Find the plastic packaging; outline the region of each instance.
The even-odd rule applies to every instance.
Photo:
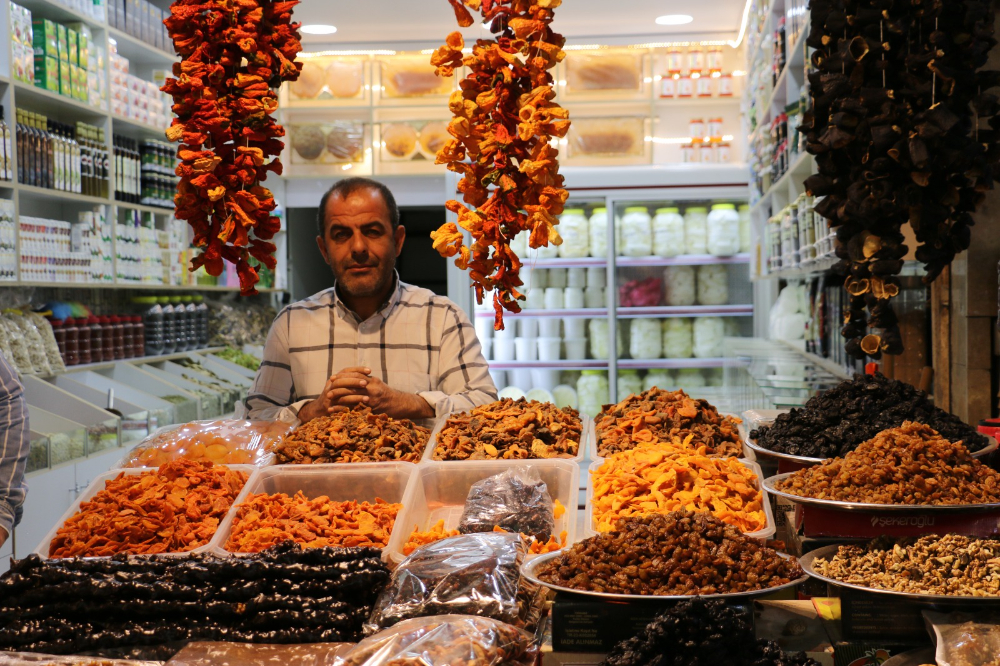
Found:
[[[21,340],[31,362],[31,366],[36,374],[45,375],[52,375],[52,368],[49,364],[48,358],[45,354],[45,346],[42,342],[42,337],[30,320],[21,313],[17,312],[6,315],[8,321],[14,325],[14,330]],[[8,331],[12,330],[8,326]]]
[[[619,307],[654,307],[660,305],[662,297],[662,281],[654,276],[641,280],[631,280],[619,286]]]
[[[166,663],[170,666],[218,666],[222,664],[229,666],[272,666],[279,663],[288,666],[328,666],[339,656],[346,654],[354,645],[350,643],[327,643],[276,645],[229,642],[206,642],[197,641],[189,643]]]
[[[0,666],[25,666],[29,665],[36,666],[160,666],[163,662],[109,659],[83,656],[61,656],[24,652],[0,652]]]
[[[608,359],[609,332],[608,327],[608,323],[606,319],[592,319],[588,323],[591,356],[596,359]],[[616,353],[620,358],[624,350],[624,343],[622,333],[622,328],[620,322],[618,324],[618,334],[616,337]]]
[[[559,218],[558,231],[563,241],[558,247],[559,256],[569,258],[582,258],[590,255],[590,238],[589,223],[583,209],[565,209]]]
[[[520,627],[534,628],[542,614],[546,593],[543,588],[521,577],[520,568],[527,554],[526,541],[518,534],[492,532],[451,537],[422,546],[401,562],[376,603],[370,621],[364,626],[367,635],[409,619],[450,614],[492,618]]]
[[[923,611],[926,622],[933,628],[936,640],[935,663],[939,666],[978,666],[995,664],[1000,653],[1000,614],[995,613],[987,614],[979,613],[975,614],[958,612],[946,613]]]
[[[724,338],[725,330],[722,318],[716,317],[696,317],[693,323],[693,338],[694,344],[693,353],[696,358],[713,358],[725,356]]]
[[[336,660],[333,666],[457,666],[464,664],[479,666],[533,666],[537,655],[537,645],[532,635],[514,626],[489,618],[460,615],[443,615],[406,620],[357,644],[347,655]]]
[[[575,52],[566,58],[567,80],[567,90],[569,94],[593,91],[628,91],[637,92],[642,89],[643,79],[642,54],[596,54]]]
[[[671,266],[664,269],[663,286],[664,284],[665,301],[668,306],[687,306],[694,305],[696,298],[696,285],[695,268],[691,266]]]
[[[698,267],[697,274],[697,302],[701,305],[723,305],[729,302],[728,284],[729,274],[728,267],[724,265],[703,265]]]
[[[686,251],[689,254],[705,254],[707,250],[708,231],[707,227],[708,223],[708,212],[707,208],[698,206],[689,208],[684,213],[685,229]]]
[[[646,207],[627,207],[621,221],[621,234],[622,242],[618,254],[622,256],[649,256],[652,250],[652,221]]]
[[[607,240],[607,227],[608,219],[607,210],[604,206],[594,209],[589,220],[589,247],[590,257],[606,258],[608,253]]]
[[[663,358],[690,358],[693,354],[693,323],[691,318],[681,317],[679,318],[668,318],[663,321]]]
[[[675,388],[690,393],[695,393],[697,390],[706,386],[706,381],[699,368],[684,368],[677,371],[675,383]]]
[[[452,78],[436,76],[434,69],[425,57],[394,57],[381,62],[381,83],[383,87],[382,95],[387,98],[402,97],[416,97],[430,95],[447,95],[455,85]]]
[[[364,161],[365,138],[366,128],[360,121],[338,120],[321,124],[293,125],[289,127],[289,132],[291,147],[291,164],[337,164],[356,163]]]
[[[686,249],[685,230],[684,218],[679,214],[679,209],[674,207],[656,209],[656,214],[652,221],[653,253],[660,257],[673,257],[684,253]]]
[[[553,502],[546,485],[537,474],[527,466],[519,465],[502,473],[478,482],[470,489],[458,527],[459,531],[465,534],[490,532],[498,527],[512,533],[520,533],[544,541],[554,534]]]
[[[37,313],[29,313],[27,316],[39,332],[41,336],[44,350],[51,370],[56,373],[60,373],[65,371],[65,367],[53,331],[51,324],[41,315]]]
[[[707,217],[707,239],[706,246],[709,253],[716,256],[730,256],[739,252],[740,246],[740,217],[734,204],[721,203],[713,205],[711,211]]]
[[[740,248],[740,252],[749,252],[751,248],[751,223],[750,210],[749,206],[745,204],[741,204],[738,208],[739,222]]]
[[[246,464],[263,465],[271,460],[271,451],[292,429],[291,425],[280,421],[217,420],[192,422],[179,426],[169,426],[159,430],[146,438],[125,455],[118,467],[158,467],[165,463],[180,458],[226,464]]]
[[[632,319],[630,323],[629,348],[630,356],[634,359],[660,359],[662,352],[662,337],[660,320],[654,319]]]
[[[298,80],[289,85],[290,101],[315,99],[325,92],[335,99],[347,99],[359,96],[363,90],[364,78],[364,62],[359,59],[332,59],[324,69],[325,58],[312,58],[305,61]]]

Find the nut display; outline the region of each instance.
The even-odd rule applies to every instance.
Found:
[[[224,548],[232,552],[259,552],[288,540],[294,541],[307,548],[328,547],[366,547],[383,548],[387,545],[397,515],[403,505],[378,499],[374,503],[350,501],[331,501],[326,495],[309,500],[301,491],[290,497],[286,494],[252,494],[238,506],[231,532]]]
[[[758,445],[768,450],[801,456],[824,458],[845,454],[884,430],[897,427],[908,421],[927,424],[948,440],[954,442],[962,441],[969,450],[975,452],[987,446],[987,438],[957,417],[933,405],[924,393],[901,381],[888,379],[879,373],[858,376],[810,399],[803,408],[779,415],[772,426],[763,426],[750,432]]]
[[[187,551],[206,545],[213,537],[219,525],[247,481],[247,474],[224,466],[180,459],[163,465],[157,470],[131,475],[123,473],[106,482],[105,488],[89,500],[81,503],[79,510],[60,527],[49,545],[49,556],[53,558],[105,556],[121,553],[150,554]]]
[[[714,516],[744,532],[755,532],[765,528],[767,522],[757,475],[735,458],[712,458],[669,451],[656,444],[639,444],[636,448],[612,455],[596,470],[591,472],[594,527],[599,532],[611,532],[619,519],[652,513],[666,513],[679,509],[711,512]]]
[[[301,425],[287,437],[275,450],[276,462],[280,464],[302,464],[398,461],[416,462],[420,459],[429,438],[429,430],[405,419],[395,419],[383,414],[377,414],[367,407],[359,406],[352,410],[316,418]]]
[[[683,391],[667,391],[654,387],[638,395],[632,395],[615,405],[606,406],[595,420],[599,457],[630,449],[642,442],[670,441],[676,438],[684,439],[690,434],[694,436],[688,442],[699,454],[714,457],[738,457],[742,451],[738,430],[738,421],[719,414],[715,407],[704,400],[693,399]]]
[[[953,443],[943,438],[928,425],[906,422],[901,427],[885,430],[845,455],[799,471],[776,484],[778,490],[805,497],[872,504],[936,505],[1000,503],[1000,474],[973,458],[962,443]]]
[[[165,557],[41,560],[36,554],[13,563],[10,571],[0,578],[0,649],[58,654],[105,653],[115,649],[177,645],[165,656],[169,656],[189,639],[273,644],[278,643],[356,642],[362,638],[361,629],[390,575],[377,550],[364,548],[321,548],[304,550],[296,544],[287,543],[265,552],[241,557],[221,557],[205,553]]]
[[[881,538],[864,545],[841,545],[834,557],[814,559],[813,569],[821,575],[846,583],[872,588],[908,593],[954,596],[1000,596],[1000,541],[993,539],[981,539],[950,534],[942,536],[929,535],[918,538],[903,539],[895,543]]]
[[[501,400],[449,417],[438,435],[434,456],[434,460],[469,460],[547,458],[569,458],[578,455],[582,433],[582,423],[577,411],[569,407],[559,408],[550,403],[506,398]]]
[[[537,576],[544,582],[586,591],[639,595],[696,595],[744,592],[766,589],[794,581],[804,574],[795,559],[786,559],[711,515],[681,510],[667,514],[654,514],[620,519],[613,531],[588,538],[571,546],[568,550],[539,567]]]

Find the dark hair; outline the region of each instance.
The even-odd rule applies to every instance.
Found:
[[[325,213],[329,199],[335,195],[345,198],[359,191],[368,189],[378,191],[388,212],[392,230],[396,229],[399,225],[399,211],[394,197],[388,187],[382,183],[365,177],[351,177],[337,182],[324,194],[320,202],[317,218],[319,235],[323,237],[325,233]]]

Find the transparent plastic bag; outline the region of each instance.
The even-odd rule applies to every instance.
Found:
[[[326,666],[352,649],[354,644],[346,643],[324,643],[283,645],[251,644],[227,642],[191,642],[167,662],[167,666],[216,666],[220,664],[231,666],[266,666],[276,664],[287,666]]]
[[[23,652],[0,652],[0,666],[132,666],[159,666],[161,662],[104,659],[96,657],[78,656],[62,656]]]
[[[129,451],[119,463],[119,468],[142,467],[156,467],[179,458],[225,464],[251,464],[262,466],[270,462],[272,449],[292,430],[291,425],[280,421],[211,420],[190,422],[179,426],[169,426],[156,431]]]
[[[974,615],[960,612],[944,613],[925,611],[924,616],[927,623],[931,625],[935,634],[937,646],[935,656],[937,666],[995,666],[1000,663],[1000,614],[995,613]]]
[[[51,324],[46,318],[39,314],[33,312],[26,315],[35,326],[41,336],[45,353],[51,369],[55,373],[64,373],[66,369],[57,344]]]
[[[345,656],[336,658],[334,666],[533,666],[539,649],[533,636],[514,626],[489,618],[460,615],[445,615],[406,620],[361,642]]]
[[[0,323],[0,350],[9,364],[16,370],[17,368],[14,357],[11,341],[6,326]]]
[[[39,332],[29,318],[20,313],[11,313],[9,318],[19,330],[30,358],[32,366],[36,374],[48,375],[52,374],[52,369],[48,361],[43,341]]]
[[[470,489],[458,527],[459,531],[464,534],[490,532],[498,527],[508,532],[523,534],[544,542],[554,534],[553,502],[546,485],[536,471],[524,465],[518,465],[502,473],[475,483]]]
[[[10,315],[5,315],[0,318],[0,325],[4,326],[10,345],[11,354],[8,359],[21,375],[36,374],[36,370],[33,366],[27,344],[20,329],[16,323],[11,319]]]
[[[521,627],[534,628],[542,615],[546,590],[520,576],[520,567],[527,553],[527,542],[517,534],[493,532],[452,537],[420,547],[400,563],[375,606],[371,619],[365,626],[366,635],[408,619],[429,616],[455,614],[488,617]]]

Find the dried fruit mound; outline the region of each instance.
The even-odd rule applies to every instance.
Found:
[[[55,558],[115,555],[119,553],[150,554],[188,551],[207,544],[246,482],[248,474],[210,463],[179,459],[163,465],[157,470],[133,475],[120,474],[114,479],[107,481],[105,487],[90,500],[82,503],[78,512],[66,520],[50,543],[49,556]]]
[[[697,453],[711,457],[738,457],[742,451],[738,430],[738,421],[720,415],[714,406],[703,400],[695,400],[682,391],[666,391],[655,387],[638,395],[632,395],[615,405],[606,406],[595,420],[599,456],[607,456],[617,452],[631,449],[640,443],[686,439],[689,434],[693,437],[686,443]]]
[[[600,666],[820,666],[817,662],[800,653],[796,655],[785,654],[775,642],[756,638],[750,618],[737,607],[730,606],[720,600],[695,599],[684,601],[662,612],[636,636],[621,642],[613,648]]]
[[[496,459],[558,458],[575,457],[579,450],[582,432],[582,424],[578,412],[571,408],[558,408],[551,404],[531,400],[506,398],[499,401],[477,407],[470,412],[457,414],[449,418],[438,435],[434,456],[434,460],[473,460]]]
[[[429,438],[430,431],[405,419],[394,419],[384,414],[376,414],[368,407],[359,406],[352,410],[314,419],[301,425],[287,437],[275,450],[276,464],[306,464],[397,461],[416,462],[420,459]]]
[[[908,421],[927,424],[952,443],[962,441],[969,450],[975,452],[987,446],[987,438],[955,416],[933,405],[924,393],[901,381],[888,379],[879,373],[872,375],[860,375],[810,399],[802,409],[794,409],[778,417],[772,427],[764,426],[749,433],[759,446],[773,451],[808,457],[827,458],[845,454],[884,430],[897,427]]]
[[[777,489],[803,497],[875,504],[933,505],[1000,503],[1000,474],[972,458],[963,444],[949,442],[927,425],[908,422],[899,427],[884,431],[846,455],[797,472],[776,485]]]
[[[542,581],[576,589],[610,593],[652,595],[702,595],[753,591],[779,586],[801,577],[803,572],[796,560],[781,558],[776,552],[745,536],[713,516],[681,510],[667,514],[655,514],[618,520],[615,531],[591,537],[575,544],[566,552],[541,566],[537,574]]]

